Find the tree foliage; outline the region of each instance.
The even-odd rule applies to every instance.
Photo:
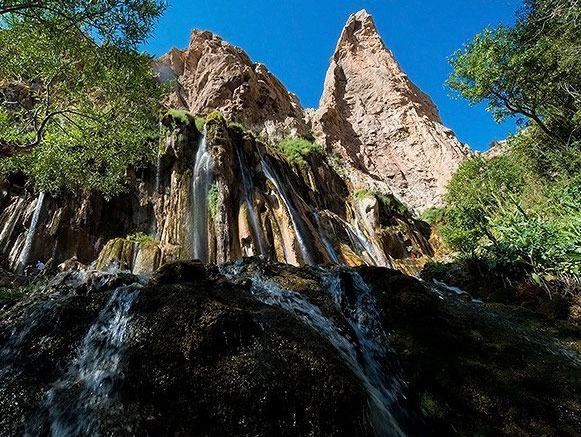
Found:
[[[531,122],[561,148],[570,146],[581,139],[581,110],[581,33],[580,24],[581,4],[575,0],[528,0],[517,24],[513,27],[500,26],[494,29],[487,28],[454,54],[451,59],[454,70],[447,84],[474,105],[486,101],[497,122],[509,116],[519,117],[526,122]]]
[[[0,30],[0,145],[2,156],[0,167],[3,173],[21,171],[31,179],[39,189],[55,192],[60,189],[94,189],[111,196],[121,188],[126,167],[154,156],[158,114],[162,90],[156,83],[149,56],[137,53],[135,48],[147,35],[155,18],[162,10],[162,4],[154,1],[118,1],[83,1],[35,2],[15,1],[0,3],[0,11],[11,11],[2,15]]]
[[[89,37],[100,43],[114,45],[118,47],[134,48],[148,37],[155,22],[165,9],[165,3],[154,0],[9,0],[0,0],[0,19],[8,22],[16,17],[44,28],[53,27],[58,31],[67,31],[72,29]]]
[[[504,269],[523,269],[534,274],[581,273],[581,19],[581,3],[577,0],[527,0],[515,26],[486,29],[453,55],[451,60],[454,70],[447,83],[450,87],[474,104],[485,101],[496,120],[501,121],[510,116],[520,118],[520,130],[508,140],[508,151],[495,158],[477,156],[465,162],[454,176],[447,189],[444,236],[449,245],[467,255],[481,257]]]

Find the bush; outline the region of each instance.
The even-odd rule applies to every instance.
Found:
[[[424,211],[420,214],[419,219],[428,223],[432,225],[436,223],[441,222],[444,220],[445,213],[445,209],[443,208],[431,207]]]
[[[316,143],[303,138],[289,138],[283,140],[276,145],[276,149],[288,162],[292,163],[305,164],[308,157],[315,154],[322,154],[322,149],[320,145]]]
[[[214,182],[211,186],[211,187],[208,193],[208,208],[210,219],[214,219],[217,215],[218,193],[219,195],[217,184]]]
[[[463,254],[480,257],[494,270],[503,271],[508,275],[517,273],[540,276],[581,273],[581,198],[580,177],[556,177],[548,178],[531,165],[529,157],[521,153],[523,132],[517,135],[519,146],[494,159],[488,159],[478,156],[466,161],[452,178],[446,194],[447,205],[442,235],[449,246]],[[515,140],[511,139],[509,145],[515,145]]]
[[[165,117],[169,117],[175,121],[185,125],[190,125],[190,123],[195,122],[197,118],[193,114],[188,111],[184,110],[171,109],[166,112]]]

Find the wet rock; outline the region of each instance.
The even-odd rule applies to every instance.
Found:
[[[195,260],[193,261],[180,261],[165,265],[155,272],[150,281],[151,284],[156,285],[180,283],[199,282],[207,278],[207,273],[205,265],[200,260]]]
[[[300,268],[253,259],[222,266],[205,267],[199,262],[180,262],[162,267],[145,287],[135,286],[135,298],[129,308],[115,298],[123,293],[101,289],[87,294],[76,294],[74,282],[60,275],[60,287],[31,295],[0,314],[0,435],[44,434],[58,415],[50,415],[46,395],[70,392],[63,387],[50,391],[60,381],[68,381],[80,348],[101,345],[88,356],[106,346],[101,342],[86,342],[86,334],[99,331],[92,326],[111,326],[111,332],[124,332],[121,343],[106,343],[120,360],[104,390],[108,396],[90,395],[96,404],[91,408],[72,411],[65,419],[104,435],[374,435],[379,426],[367,384],[359,372],[381,369],[393,396],[384,399],[392,418],[383,424],[409,435],[574,435],[581,422],[580,387],[581,354],[574,347],[581,337],[579,327],[543,320],[526,311],[468,301],[438,292],[420,281],[393,270],[373,267]],[[83,393],[82,378],[71,393]],[[57,404],[73,408],[70,402],[56,399]],[[116,318],[122,308],[128,316]]]

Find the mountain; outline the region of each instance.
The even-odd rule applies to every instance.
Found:
[[[327,73],[319,110],[304,110],[296,96],[288,92],[282,83],[262,64],[254,64],[246,53],[209,32],[193,30],[188,49],[171,51],[156,62],[156,67],[164,79],[175,79],[176,86],[169,100],[169,105],[200,115],[206,115],[215,110],[220,111],[228,121],[241,123],[274,139],[289,136],[315,136],[329,154],[338,154],[348,168],[346,174],[354,189],[368,189],[392,194],[414,209],[420,211],[432,206],[440,206],[447,182],[469,151],[459,142],[452,131],[444,126],[431,99],[410,81],[380,37],[371,16],[364,10],[350,16],[340,38]]]
[[[432,206],[441,206],[443,193],[452,175],[469,152],[457,139],[454,133],[443,125],[436,107],[430,98],[411,82],[379,35],[372,17],[363,9],[350,17],[341,35],[327,73],[319,109],[310,113],[311,123],[316,136],[329,152],[336,152],[354,168],[347,174],[356,188],[368,188],[392,193],[412,207],[420,211]]]
[[[443,127],[432,102],[408,80],[382,42],[370,16],[363,11],[350,17],[334,55],[319,110],[307,110],[263,64],[254,64],[246,53],[209,32],[194,30],[186,50],[174,49],[153,63],[161,81],[175,84],[166,101],[168,110],[162,120],[163,139],[156,165],[128,170],[127,192],[109,200],[98,195],[50,196],[28,191],[17,178],[6,184],[0,214],[0,244],[6,268],[21,270],[35,260],[43,260],[53,267],[72,258],[86,265],[96,260],[99,267],[115,264],[139,273],[150,272],[167,262],[195,258],[208,262],[232,262],[244,256],[258,256],[299,266],[329,263],[354,266],[364,264],[393,267],[415,274],[434,253],[429,225],[414,219],[414,211],[439,204],[445,184],[465,154],[452,132]],[[291,153],[278,146],[282,139],[301,142]],[[298,138],[317,139],[320,147]]]
[[[451,264],[432,263],[438,246],[430,225],[416,218],[417,211],[441,204],[443,188],[468,152],[442,124],[433,102],[409,80],[382,41],[370,16],[364,10],[350,17],[331,62],[319,109],[305,109],[267,69],[211,32],[194,31],[186,50],[173,50],[153,63],[161,81],[174,84],[161,119],[157,160],[126,171],[125,191],[112,198],[85,192],[50,194],[36,191],[21,173],[9,175],[0,189],[0,437],[18,435],[94,436],[236,435],[249,436],[564,435],[577,435],[581,425],[580,327],[528,310],[538,296],[531,281],[507,287],[508,278],[493,284],[485,302],[437,281],[442,272],[467,284],[478,276]],[[546,308],[561,319],[568,308],[556,294]],[[520,307],[503,306],[517,296],[525,296]]]

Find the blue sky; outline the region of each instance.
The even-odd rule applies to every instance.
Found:
[[[521,5],[521,0],[371,0],[367,1],[321,0],[170,0],[170,7],[161,21],[145,50],[155,55],[161,55],[173,47],[183,48],[187,46],[190,31],[195,28],[213,31],[228,41],[244,49],[254,61],[264,63],[286,86],[290,91],[296,93],[305,107],[317,107],[330,57],[349,14],[364,8],[373,15],[380,34],[411,79],[433,98],[439,109],[444,123],[455,131],[460,140],[479,150],[486,150],[491,141],[504,138],[509,131],[514,131],[514,122],[497,125],[483,106],[471,107],[463,100],[454,100],[443,84],[451,69],[446,59],[468,39],[488,25],[513,23],[515,13]]]

